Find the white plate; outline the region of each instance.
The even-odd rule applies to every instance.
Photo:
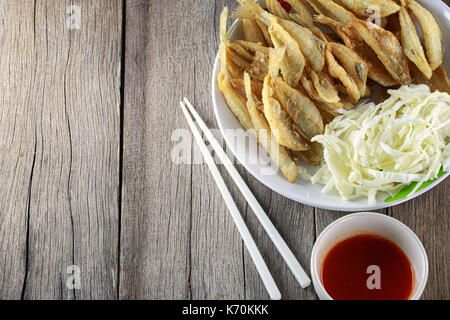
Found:
[[[266,163],[266,152],[261,148],[252,150],[248,148],[248,144],[236,139],[233,133],[237,129],[242,129],[242,127],[227,106],[218,88],[216,80],[220,69],[220,63],[217,55],[212,74],[212,96],[214,109],[218,125],[228,147],[240,163],[255,177],[269,188],[286,197],[304,204],[312,206],[331,210],[348,211],[358,211],[373,210],[393,206],[409,200],[422,194],[428,191],[448,177],[450,173],[446,174],[422,190],[406,198],[391,202],[385,204],[384,200],[388,195],[384,193],[380,193],[375,204],[371,204],[364,198],[352,201],[346,201],[341,199],[337,193],[327,194],[322,193],[323,186],[319,184],[312,184],[304,180],[299,176],[298,181],[292,185],[285,179],[280,172],[269,175],[267,173],[270,168]],[[450,8],[439,0],[428,1],[426,0],[417,0],[432,13],[441,28],[443,35],[443,43],[448,52],[448,44],[450,44]],[[239,39],[243,39],[241,27],[241,22],[237,21],[233,26],[233,30],[230,35],[231,40]],[[309,173],[314,173],[317,169],[300,162],[302,166],[306,167]],[[450,61],[444,58],[444,66],[446,70],[450,70]]]

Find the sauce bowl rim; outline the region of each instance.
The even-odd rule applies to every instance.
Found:
[[[342,217],[337,219],[324,228],[317,238],[314,244],[311,255],[310,267],[313,284],[315,290],[320,299],[329,300],[334,300],[325,289],[320,276],[320,266],[318,262],[318,247],[327,233],[335,226],[339,224],[347,223],[353,219],[365,216],[378,217],[376,218],[384,219],[388,223],[394,224],[401,228],[404,232],[410,236],[424,266],[423,274],[417,274],[417,270],[414,269],[415,279],[416,282],[413,287],[413,293],[408,300],[418,300],[421,296],[425,288],[427,282],[429,269],[427,254],[422,243],[415,233],[406,225],[400,221],[387,215],[374,212],[356,212],[358,213],[347,214]],[[403,250],[412,264],[411,258],[401,247],[396,241],[379,234],[377,235],[382,236],[393,242]],[[360,234],[357,230],[354,234]]]

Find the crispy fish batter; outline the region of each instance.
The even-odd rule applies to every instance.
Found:
[[[233,78],[243,78],[243,70],[247,71],[251,76],[253,80],[263,81],[268,69],[268,62],[269,48],[264,46],[260,43],[255,43],[247,41],[241,40],[236,40],[229,46],[234,50],[239,53],[241,57],[245,57],[247,60],[247,54],[250,54],[251,58],[251,63],[243,68],[241,70],[241,76],[233,76]],[[239,49],[240,51],[235,50]]]
[[[434,71],[442,64],[444,55],[442,43],[442,34],[440,29],[437,23],[431,13],[415,1],[413,0],[406,0],[407,5],[417,19],[422,29],[424,36],[424,42],[426,53],[430,67]]]
[[[243,127],[247,130],[253,128],[250,116],[246,107],[246,103],[245,98],[234,89],[230,82],[230,73],[228,70],[229,63],[228,62],[228,44],[229,46],[228,34],[226,30],[226,26],[228,10],[226,6],[221,14],[220,23],[220,38],[221,42],[219,46],[219,55],[221,66],[221,72],[219,73],[218,82],[219,89],[222,93],[227,104],[230,109],[237,118]]]
[[[352,98],[345,94],[344,94],[340,96],[343,104],[343,108],[348,111],[353,109],[355,108],[355,104],[352,102]]]
[[[275,48],[279,48],[283,47],[285,48],[284,52],[285,52],[283,59],[279,63],[282,75],[286,82],[291,86],[295,86],[299,81],[303,72],[305,65],[305,60],[303,55],[299,47],[297,42],[290,36],[288,32],[281,27],[278,23],[274,23],[269,27],[269,32],[273,41]]]
[[[309,148],[308,144],[302,139],[295,129],[289,117],[277,100],[272,97],[269,81],[269,79],[264,83],[263,94],[264,113],[270,125],[274,136],[279,144],[295,151],[303,151]]]
[[[414,83],[421,84],[425,84],[430,87],[431,91],[435,91],[446,92],[450,94],[450,83],[445,70],[441,64],[433,73],[431,79],[427,79],[423,74],[423,73],[418,70],[416,66],[412,66],[411,68],[414,80]]]
[[[313,30],[312,31],[316,37],[323,41],[324,44],[326,44],[326,42],[330,41],[329,39],[329,35],[328,35],[324,33],[318,28],[314,26],[311,30]]]
[[[396,36],[389,31],[381,28],[375,24],[365,21],[354,19],[351,23],[353,29],[371,48],[376,54],[387,70],[396,81],[403,85],[409,85],[411,82],[406,56],[404,55],[402,47]]]
[[[266,11],[259,5],[251,0],[237,0],[242,6],[238,7],[232,15],[232,18],[249,19],[254,19],[259,21],[263,23],[269,28],[272,22],[273,21],[278,22],[278,18],[270,13]]]
[[[289,16],[289,15],[284,8],[283,8],[278,0],[266,0],[267,9],[274,15],[283,19],[290,19]]]
[[[265,43],[265,39],[263,34],[261,30],[254,20],[248,19],[243,19],[242,22],[242,27],[244,38],[247,41],[254,42],[259,43],[257,42]]]
[[[356,53],[351,49],[342,44],[331,42],[329,44],[333,55],[337,58],[344,68],[346,72],[350,75],[356,84],[360,93],[360,96],[364,96],[365,92],[366,85],[368,73],[368,67],[364,60]]]
[[[342,95],[348,96],[347,89],[341,84],[337,84],[336,87],[337,88],[339,92],[341,97],[342,97]],[[361,96],[361,98],[364,98],[372,96],[373,92],[371,87],[366,85],[365,89],[364,90],[364,95]],[[351,100],[353,99],[348,98]]]
[[[289,182],[293,183],[296,181],[298,174],[298,165],[296,160],[289,151],[284,147],[279,145],[271,132],[270,127],[265,117],[260,111],[262,107],[260,101],[255,99],[252,93],[252,86],[249,75],[246,72],[244,75],[245,91],[247,99],[247,108],[251,117],[259,144],[265,149],[275,164],[281,171],[283,175],[287,178]]]
[[[237,9],[233,15],[234,18],[240,18],[255,19],[266,24],[269,28],[272,24],[277,23],[283,27],[298,44],[299,47],[304,56],[316,71],[321,71],[324,65],[324,49],[325,43],[309,29],[301,26],[293,21],[279,18],[271,14],[266,11],[252,0],[238,0],[242,6]]]
[[[247,41],[241,40],[237,40],[230,44],[229,45],[230,49],[236,53],[234,56],[231,52],[230,57],[227,62],[232,62],[235,66],[239,65],[239,73],[233,72],[232,74],[232,78],[243,78],[243,70],[247,71],[251,76],[253,80],[263,81],[268,69],[268,60],[269,48],[264,46],[260,43],[255,43]]]
[[[358,55],[362,57],[368,66],[368,77],[374,81],[385,87],[390,87],[398,85],[398,83],[390,74],[378,58],[374,51],[368,46],[365,43],[357,42],[353,48]]]
[[[231,78],[242,78],[243,76],[243,69],[242,69],[235,64],[232,60],[227,58],[226,61],[226,68],[228,73]],[[226,49],[223,51],[227,52],[228,50]]]
[[[342,5],[353,12],[359,16],[367,17],[373,14],[376,9],[379,10],[380,17],[386,17],[395,13],[399,11],[400,6],[391,0],[338,0]]]
[[[284,49],[277,48],[279,49],[272,49],[270,54],[269,71],[268,75],[265,78],[263,87],[262,96],[264,107],[264,114],[269,124],[273,134],[279,144],[295,151],[303,151],[308,149],[309,147],[307,143],[297,132],[292,121],[287,113],[281,106],[274,96],[274,92],[272,83],[278,78],[279,68],[279,64],[284,56]]]
[[[280,20],[280,24],[298,43],[300,49],[314,70],[318,72],[322,70],[325,62],[324,53],[325,46],[325,42],[316,36],[311,30],[300,25],[292,21],[284,20]]]
[[[250,116],[246,107],[246,102],[245,98],[236,91],[232,86],[228,78],[221,73],[219,75],[218,82],[220,91],[221,91],[228,106],[244,128],[244,129],[248,130],[253,128],[253,125]]]
[[[301,83],[302,88],[307,92],[308,96],[312,99],[317,103],[321,103],[327,106],[328,109],[332,110],[339,109],[343,107],[343,105],[340,101],[336,103],[331,103],[327,102],[320,97],[315,88],[311,80],[306,77],[306,75],[303,75],[300,81]],[[300,89],[298,85],[297,89]]]
[[[262,99],[262,93],[263,83],[258,81],[251,80],[251,86],[253,94],[260,100]],[[246,93],[245,92],[244,80],[240,78],[235,78],[230,80],[230,82],[234,88],[242,92],[242,93]]]
[[[238,79],[243,79],[243,72],[246,71],[251,75],[252,79],[261,82],[263,81],[268,69],[268,47],[264,47],[259,43],[254,43],[242,40],[238,40],[226,46],[227,60],[226,66],[231,78]],[[219,45],[219,54],[221,49]]]
[[[229,59],[238,67],[245,70],[246,69],[250,68],[251,62],[250,62],[244,58],[234,52],[230,47],[231,46],[227,46],[227,59]]]
[[[321,115],[324,125],[325,125],[331,122],[338,114],[327,106],[321,102],[315,100],[315,104],[318,110]],[[310,95],[308,93],[303,86],[298,86],[296,89],[304,95],[306,96]]]
[[[226,78],[227,79],[231,77],[234,78],[240,78],[243,76],[243,72],[241,68],[240,68],[229,59],[227,54],[228,48],[230,44],[228,37],[228,33],[226,29],[227,17],[228,13],[228,9],[226,6],[221,13],[220,22],[220,38],[219,51],[219,55],[221,66],[222,79]],[[219,81],[219,88],[221,84]]]
[[[302,1],[304,0],[286,0],[284,1],[290,4],[292,8],[291,12],[289,16],[292,20],[300,24],[305,27],[312,29],[314,28],[313,17],[311,12],[304,2]],[[293,9],[294,13],[291,13]]]
[[[317,102],[316,104],[324,122],[324,126],[325,125],[331,122],[335,117],[339,115],[339,114],[329,108],[328,107],[328,106],[320,102]]]
[[[367,65],[368,69],[368,77],[371,79],[384,86],[393,86],[398,84],[387,71],[375,53],[370,47],[366,45],[363,39],[349,27],[337,21],[322,15],[317,15],[313,17],[317,22],[329,26],[341,39],[344,43],[346,47],[353,49],[357,55],[363,59]]]
[[[229,44],[229,48],[230,48],[240,56],[248,61],[252,61],[254,57],[254,54],[249,52],[248,50],[241,45],[238,41],[235,41]]]
[[[314,9],[319,14],[330,18],[346,25],[353,19],[355,18],[355,15],[340,5],[330,0],[306,0]]]
[[[424,50],[412,20],[406,8],[402,6],[399,13],[399,19],[401,30],[401,38],[405,55],[410,59],[425,76],[428,79],[430,79],[432,75],[432,70],[425,56]]]
[[[270,35],[268,31],[268,27],[263,23],[261,21],[255,20],[256,23],[259,27],[265,39],[265,41],[269,47],[273,47],[273,44]]]
[[[307,78],[306,75],[303,75],[300,81],[301,83],[301,88],[305,90],[306,91],[308,96],[314,100],[323,102],[313,85],[312,81]],[[300,86],[297,86],[298,90]]]
[[[310,72],[310,77],[317,92],[321,99],[322,99],[328,103],[336,103],[340,100],[337,89],[335,87],[332,79],[326,73],[322,72],[318,73],[311,69]]]
[[[293,121],[298,131],[308,139],[310,139],[316,135],[322,134],[324,130],[324,126],[322,118],[318,110],[312,101],[302,93],[286,84],[282,79],[278,79],[273,82],[273,88],[276,98],[287,112]]]
[[[351,29],[350,25],[346,25],[340,22],[325,16],[321,15],[315,15],[313,19],[319,23],[324,24],[328,26],[339,36],[346,46],[352,48],[356,42],[363,42],[364,40],[356,33]]]
[[[260,81],[262,82],[268,71],[268,59],[269,59],[267,50],[257,50],[255,53],[254,59],[247,70],[250,74],[254,80]]]
[[[323,160],[323,148],[321,144],[316,142],[312,142],[311,144],[310,142],[310,149],[305,151],[301,152],[298,153],[301,159],[307,163],[312,166],[320,166]]]
[[[325,49],[325,57],[326,55],[328,69],[331,76],[340,80],[347,90],[348,95],[356,102],[360,99],[361,95],[357,85],[353,79],[345,70],[336,60],[333,55],[330,42]]]
[[[261,51],[265,53],[267,56],[269,53],[269,49],[270,48],[266,47],[260,43],[255,43],[242,40],[237,40],[232,43],[234,43],[238,44],[253,55],[257,54],[256,53],[256,52]]]
[[[313,19],[319,23],[324,24],[328,26],[333,30],[335,34],[331,34],[334,38],[331,38],[329,34],[323,34],[326,38],[326,42],[332,42],[339,41],[334,37],[337,35],[344,43],[347,47],[352,48],[355,46],[355,35],[348,26],[344,26],[344,24],[330,18],[326,17],[322,15],[315,15]]]

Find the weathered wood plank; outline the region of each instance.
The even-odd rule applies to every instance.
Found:
[[[269,189],[263,185],[254,178],[247,174],[248,179],[247,182],[250,187],[269,216],[271,220],[297,258],[304,269],[309,275],[309,261],[314,239],[314,208],[297,203],[282,196]],[[249,208],[246,213],[246,219],[250,230],[254,236],[259,248],[268,265],[284,299],[312,299],[315,295],[312,286],[302,289],[270,239],[251,210]],[[254,265],[248,253],[245,250],[246,299],[269,299],[268,294],[262,283]]]
[[[200,167],[194,166],[193,177],[200,175],[207,185],[193,183],[193,219],[192,229],[195,235],[205,235],[201,238],[193,237],[192,246],[193,256],[198,256],[198,264],[193,263],[191,283],[193,290],[193,298],[233,298],[266,299],[268,295],[249,255],[239,236],[210,176],[209,170],[204,165]],[[312,227],[313,219],[312,208],[296,204],[269,190],[246,172],[241,165],[236,165],[239,171],[256,195],[261,195],[260,200],[264,208],[301,261],[306,261],[312,248],[313,238],[308,230]],[[225,179],[238,206],[246,219],[249,228],[277,282],[284,298],[306,298],[313,291],[301,289],[255,217],[227,174],[222,170]],[[197,87],[204,87],[210,89],[211,72],[218,45],[218,29],[220,13],[224,6],[228,6],[231,12],[237,5],[237,1],[225,0],[209,5],[202,5],[201,18],[192,20],[201,21],[202,31],[196,34],[203,34],[204,40],[199,62],[196,68],[197,76]],[[196,105],[201,111],[202,116],[212,128],[216,123],[211,107],[211,91],[197,91],[195,93]],[[230,245],[229,236],[239,239]],[[209,204],[205,210],[203,203]],[[208,194],[202,190],[211,190]],[[242,257],[235,254],[242,252]],[[240,275],[235,272],[245,272]],[[211,23],[215,28],[210,28]],[[220,293],[226,290],[226,294]]]
[[[82,24],[79,31],[71,32],[69,40],[70,47],[67,65],[65,91],[68,123],[70,130],[72,156],[69,180],[69,200],[71,208],[74,237],[74,250],[73,254],[74,264],[81,267],[81,290],[76,292],[76,297],[83,299],[116,299],[118,295],[119,195],[120,103],[122,32],[123,0],[85,0],[77,3],[81,9]],[[60,16],[55,16],[55,21],[59,21]]]
[[[81,0],[77,2],[81,10],[81,30],[69,30],[66,25],[67,9],[74,1],[17,0],[0,2],[0,75],[0,181],[0,299],[39,298],[85,299],[116,298],[118,286],[119,186],[120,82],[122,27],[122,0]],[[176,129],[187,129],[185,121],[177,107],[178,98],[189,96],[210,126],[216,126],[210,103],[210,72],[216,52],[219,14],[223,6],[236,7],[234,0],[221,0],[213,2],[127,0],[127,11],[124,144],[120,298],[171,298],[218,299],[235,298],[266,299],[267,294],[207,168],[203,164],[183,165],[171,163],[171,152],[178,140],[170,142]],[[430,261],[430,277],[423,299],[446,298],[450,296],[447,235],[449,231],[448,198],[450,182],[446,181],[431,192],[400,206],[381,211],[400,219],[414,230],[424,243]],[[310,253],[315,236],[328,224],[344,214],[306,207],[288,200],[263,186],[238,165],[238,169],[302,264],[308,269]],[[228,176],[224,173],[225,179],[285,298],[315,298],[312,288],[301,289]],[[81,289],[73,291],[66,288],[67,267],[74,264],[81,268]],[[190,151],[199,153],[191,140]]]
[[[191,272],[190,285],[193,299],[245,299],[245,281],[243,256],[242,251],[246,251],[245,247],[206,164],[192,166],[192,213],[191,236]],[[235,6],[237,1],[186,1],[188,12],[178,11],[177,16],[184,21],[192,21],[183,38],[192,39],[189,54],[193,60],[194,71],[192,75],[187,75],[186,81],[194,80],[193,90],[188,95],[196,106],[209,127],[217,127],[211,101],[211,73],[218,46],[218,18],[224,5]],[[247,204],[225,170],[221,170],[224,180],[231,189],[234,198],[241,212],[245,213]],[[239,168],[241,174],[245,172],[243,168]],[[194,152],[199,153],[196,144]]]
[[[23,0],[1,5],[2,21],[11,24],[8,36],[12,40],[1,44],[2,50],[9,50],[2,60],[1,74],[10,74],[2,83],[12,95],[3,101],[1,130],[4,147],[17,153],[18,159],[2,152],[2,179],[7,169],[16,178],[3,180],[2,206],[10,209],[1,217],[10,221],[5,226],[12,234],[19,232],[17,241],[10,235],[2,241],[2,246],[18,246],[16,250],[9,249],[7,254],[18,255],[6,267],[2,288],[1,295],[6,297],[32,299],[93,299],[117,297],[118,215],[120,120],[120,63],[122,2],[118,0],[87,0],[77,2],[81,15],[80,30],[67,27],[67,11],[73,1],[27,1]],[[72,291],[66,286],[67,268],[73,264],[80,268],[81,289]],[[24,216],[28,221],[28,244],[24,243],[27,232]],[[23,290],[16,289],[21,281]],[[15,130],[24,132],[20,137]],[[10,125],[14,120],[19,125]],[[17,183],[24,185],[19,190]]]
[[[29,184],[34,161],[35,143],[35,128],[32,115],[33,109],[32,104],[34,90],[30,90],[35,82],[36,76],[33,71],[35,63],[33,36],[33,19],[34,5],[32,1],[2,1],[0,5],[0,63],[0,72],[1,76],[0,87],[0,179],[0,201],[1,205],[0,216],[0,299],[20,299],[24,282],[26,270],[27,224],[29,195],[30,191]]]
[[[171,147],[167,143],[175,129],[187,127],[176,108],[178,99],[184,95],[190,96],[209,126],[214,126],[215,122],[210,105],[210,92],[199,88],[209,88],[210,72],[216,52],[218,16],[224,5],[234,8],[237,4],[231,0],[221,0],[211,4],[186,1],[181,3],[166,2],[164,6],[143,1],[128,1],[125,118],[124,177],[121,273],[121,298],[238,298],[265,299],[267,294],[219,195],[205,165],[179,166],[162,159],[169,159]],[[344,214],[302,206],[277,195],[263,186],[238,165],[239,170],[303,265],[308,268],[311,249],[315,238],[325,226]],[[239,207],[244,214],[250,229],[276,279],[285,298],[315,298],[312,288],[305,290],[300,288],[261,227],[226,174],[225,178]],[[159,228],[142,224],[150,218]],[[176,21],[189,21],[196,22],[180,26]],[[193,151],[198,151],[192,141],[188,139]],[[171,65],[169,61],[183,61],[183,63]],[[158,112],[163,108],[170,108],[170,112]],[[149,132],[153,126],[161,130]],[[158,79],[150,78],[149,75],[157,75]],[[149,23],[156,20],[161,24]],[[147,39],[157,39],[154,43]],[[153,166],[164,171],[159,172]]]
[[[450,232],[450,200],[449,196],[450,192],[450,179],[447,179],[430,191],[418,197],[403,204],[393,207],[389,209],[389,214],[403,222],[414,231],[422,242],[427,253],[429,264],[429,275],[427,285],[423,294],[422,299],[448,299],[450,295],[450,247],[448,239]]]
[[[145,1],[127,1],[127,33],[125,111],[123,210],[121,272],[121,298],[192,298],[196,299],[227,298],[267,298],[267,294],[206,166],[197,164],[180,166],[169,162],[171,147],[168,142],[174,130],[186,127],[185,121],[177,109],[179,99],[184,95],[191,97],[202,116],[211,127],[215,122],[211,107],[210,76],[218,44],[218,17],[224,5],[233,7],[237,4],[233,0],[204,3],[193,1],[157,3],[149,4]],[[304,231],[313,225],[312,209],[293,204],[287,210],[284,206],[285,199],[269,191],[274,200],[268,211],[280,211],[275,222],[287,236],[289,228],[301,229],[299,237],[297,232],[291,234],[289,242],[304,259],[312,248],[312,236]],[[302,292],[290,277],[287,268],[278,268],[280,257],[273,254],[273,245],[269,243],[257,221],[249,217],[248,221],[264,255],[276,274],[284,293],[291,297],[296,293],[302,298]],[[223,174],[241,211],[245,213],[248,207],[228,176]],[[160,229],[150,229],[141,223],[145,219],[151,219]],[[150,139],[149,129],[156,126],[160,128]],[[251,177],[249,183],[251,187],[262,187]],[[197,147],[188,139],[194,153],[198,152]],[[193,21],[189,24],[180,24],[176,21]],[[252,286],[246,286],[246,278],[250,279]],[[159,81],[147,75],[159,75]],[[238,170],[246,177],[244,170],[238,165]],[[169,61],[183,61],[180,65]],[[151,172],[153,167],[162,171]],[[152,23],[156,18],[160,23]],[[150,154],[145,150],[155,150]],[[147,39],[159,39],[153,42]],[[192,156],[193,161],[199,156]]]
[[[190,273],[190,239],[192,200],[191,183],[191,167],[186,165],[178,165],[171,162],[171,137],[174,130],[186,126],[177,106],[180,98],[195,91],[194,48],[188,24],[180,24],[177,15],[189,13],[194,6],[173,1],[164,2],[140,0],[127,1],[126,9],[125,96],[123,170],[120,275],[120,297],[125,299],[136,298],[156,299],[161,298],[185,299],[191,296],[189,283]]]

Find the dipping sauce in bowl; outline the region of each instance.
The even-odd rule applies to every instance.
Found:
[[[321,280],[326,291],[335,300],[345,299],[356,300],[405,300],[410,298],[414,284],[414,273],[413,268],[406,254],[392,241],[376,234],[355,234],[344,239],[333,246],[326,255],[321,268]]]
[[[428,276],[428,261],[426,251],[419,239],[412,230],[395,218],[383,214],[368,212],[360,212],[342,216],[328,225],[318,236],[311,252],[311,276],[314,288],[319,298],[323,300],[344,299],[360,300],[387,299],[398,299],[419,300],[425,288]]]

